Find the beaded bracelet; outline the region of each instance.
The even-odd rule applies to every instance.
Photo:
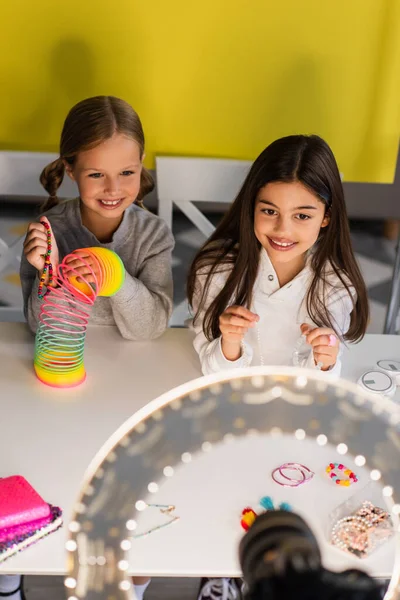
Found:
[[[45,263],[40,280],[38,288],[38,295],[39,299],[43,299],[46,293],[43,293],[43,288],[47,275],[48,270],[49,280],[47,286],[50,286],[53,282],[53,269],[52,265],[50,261],[50,256],[52,248],[51,239],[51,229],[49,225],[46,221],[41,221],[41,224],[45,227],[47,236],[47,250],[45,254]]]
[[[353,483],[356,483],[358,480],[354,472],[353,472],[344,465],[340,463],[330,463],[326,468],[326,472],[335,483],[342,486],[349,486]],[[347,478],[340,478],[338,474],[333,470],[335,469],[342,472],[341,474]]]
[[[160,513],[168,515],[169,520],[168,521],[157,526],[155,526],[148,530],[142,533],[135,534],[131,536],[133,539],[137,539],[141,538],[146,537],[152,533],[168,526],[178,521],[180,517],[173,514],[175,510],[175,505],[151,504],[146,504],[145,508],[158,508]]]

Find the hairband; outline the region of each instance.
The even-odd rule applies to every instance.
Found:
[[[277,483],[282,486],[289,487],[297,487],[311,480],[314,476],[314,472],[307,467],[299,463],[287,462],[278,467],[273,470],[271,475],[273,480]],[[288,472],[293,471],[300,475],[300,477],[294,477],[289,475]]]

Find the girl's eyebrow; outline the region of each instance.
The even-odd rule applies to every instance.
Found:
[[[131,168],[135,168],[139,166],[139,164],[131,164],[126,167],[122,168],[121,171],[127,170]],[[83,171],[90,171],[88,170],[97,171],[102,171],[102,169],[92,167],[88,167],[88,168],[83,169]]]
[[[317,210],[317,207],[310,205],[303,205],[305,206],[300,206],[295,208],[294,210]],[[273,207],[277,209],[279,209],[279,207],[273,203],[267,200],[261,199],[259,199],[259,202],[266,204]]]

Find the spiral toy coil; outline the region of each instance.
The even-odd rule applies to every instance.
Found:
[[[57,287],[49,287],[41,308],[35,342],[34,368],[38,379],[49,386],[62,388],[78,386],[87,378],[83,359],[86,332],[92,307],[98,296],[111,296],[118,292],[124,282],[125,270],[122,261],[115,252],[101,247],[94,247],[77,250],[65,257],[57,270]],[[80,274],[77,268],[68,265],[72,258],[79,261],[79,265],[87,268],[94,283],[89,283],[88,277]]]

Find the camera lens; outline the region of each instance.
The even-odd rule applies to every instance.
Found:
[[[283,576],[288,569],[300,572],[318,570],[321,566],[321,557],[319,547],[316,539],[308,526],[302,518],[294,513],[286,511],[268,511],[258,517],[241,542],[239,549],[239,556],[244,578],[249,586],[257,581],[266,577]]]
[[[356,570],[346,571],[342,573],[334,573],[322,567],[320,550],[316,538],[304,520],[294,512],[270,510],[259,516],[242,539],[239,548],[239,557],[244,579],[247,600],[326,600],[380,600],[382,596],[382,587],[364,572]]]

